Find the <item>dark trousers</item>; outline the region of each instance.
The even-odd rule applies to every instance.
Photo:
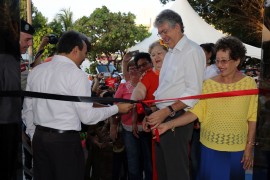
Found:
[[[113,153],[112,148],[108,146],[101,149],[101,148],[94,144],[92,156],[93,154],[93,160],[92,173],[91,180],[111,180],[112,178],[112,169]]]
[[[0,171],[0,179],[3,180],[15,180],[17,179],[16,175],[17,176],[16,172],[18,168],[18,147],[20,135],[20,125],[17,123],[14,123],[10,124],[0,124],[0,161],[3,166],[1,166]]]
[[[259,147],[255,147],[254,158],[253,176],[253,180],[269,180],[270,178],[270,149],[263,150],[260,148],[264,146],[258,146]],[[265,145],[266,148],[267,146],[267,144],[266,143],[262,145]]]
[[[191,158],[191,170],[192,180],[195,180],[198,174],[200,165],[201,154],[201,150],[200,135],[200,129],[194,129],[193,131],[191,145],[190,160]]]
[[[33,175],[32,174],[31,169],[33,168],[32,165],[32,157],[31,142],[29,137],[25,132],[26,128],[24,124],[22,126],[22,143],[23,149],[24,165],[23,170],[24,168],[24,175],[26,179],[27,180],[31,180]]]
[[[37,180],[84,180],[84,156],[80,140],[80,136],[79,133],[67,134],[61,134],[49,132],[45,132],[38,129],[36,129],[33,139],[32,145],[33,151],[33,155],[34,179]]]
[[[128,171],[127,164],[127,159],[125,150],[121,152],[113,152],[113,165],[112,180],[127,180],[127,175],[128,177],[127,173]]]
[[[160,142],[155,145],[156,160],[156,164],[158,176],[158,180],[190,180],[189,171],[189,160],[188,156],[189,148],[189,143],[191,139],[192,135],[193,127],[193,123],[184,126],[175,128],[174,132],[170,130],[160,136]],[[175,118],[184,113],[180,111],[176,114]],[[168,117],[165,121],[169,121],[172,119]]]

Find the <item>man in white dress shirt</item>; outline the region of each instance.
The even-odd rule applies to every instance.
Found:
[[[154,24],[158,29],[158,34],[162,39],[164,43],[168,45],[169,50],[165,57],[162,68],[161,69],[158,88],[154,94],[156,100],[170,98],[177,98],[200,94],[201,92],[205,66],[206,66],[205,55],[201,47],[189,39],[184,34],[184,28],[182,20],[179,14],[171,10],[163,10],[156,18]],[[188,180],[189,178],[188,146],[191,139],[193,127],[193,123],[182,127],[173,128],[172,131],[168,131],[160,137],[160,143],[156,143],[155,147],[158,178],[160,180],[177,180],[181,179]],[[148,124],[153,125],[154,128],[164,121],[168,121],[181,115],[186,108],[193,107],[197,102],[197,100],[192,99],[190,100],[181,100],[158,103],[156,105],[159,110],[153,113],[147,118]]]
[[[111,116],[117,113],[126,113],[132,109],[133,105],[121,103],[110,107],[98,108],[93,108],[93,103],[77,102],[72,102],[46,99],[32,98],[25,98],[22,115],[23,121],[26,125],[26,132],[30,137],[32,141],[34,165],[34,179],[39,180],[48,180],[52,179],[63,180],[84,180],[84,158],[80,140],[79,132],[81,129],[81,122],[85,124],[94,124]],[[85,73],[78,68],[86,56],[88,50],[89,52],[90,44],[86,37],[80,33],[73,31],[68,31],[63,34],[58,43],[58,55],[54,56],[51,62],[42,64],[34,68],[30,73],[28,77],[26,90],[31,91],[65,95],[80,96],[91,96],[91,88]]]

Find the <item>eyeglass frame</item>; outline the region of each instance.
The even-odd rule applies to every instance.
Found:
[[[225,65],[228,64],[229,60],[230,61],[234,59],[226,59],[228,60],[222,59],[224,60],[215,60],[215,63],[216,65],[220,63],[221,65]]]
[[[137,71],[138,70],[137,66],[130,66],[128,70],[129,71]]]
[[[168,28],[161,31],[160,34],[158,31],[157,36],[160,38],[162,38],[162,35],[167,35],[169,31],[173,28],[170,24]],[[174,26],[175,28],[175,25]]]
[[[140,65],[137,65],[137,69],[139,69],[143,67],[145,67],[151,62],[146,61]]]
[[[167,35],[169,30],[169,28],[167,29],[165,29],[156,35],[160,38],[161,38],[163,33],[163,35]]]

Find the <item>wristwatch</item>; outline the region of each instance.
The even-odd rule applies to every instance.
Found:
[[[171,113],[169,115],[170,117],[174,117],[176,112],[174,110],[171,105],[169,106],[168,107]]]

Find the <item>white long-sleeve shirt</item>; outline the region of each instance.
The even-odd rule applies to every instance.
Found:
[[[214,64],[213,64],[209,66],[208,65],[205,71],[204,81],[205,80],[206,80],[213,77],[218,75],[220,72],[216,65]]]
[[[169,50],[166,55],[160,72],[159,81],[159,85],[154,95],[156,100],[170,98],[178,98],[188,96],[197,95],[201,93],[204,76],[204,72],[206,65],[205,58],[205,54],[200,46],[190,40],[184,35],[174,48]],[[190,100],[182,100],[183,103],[190,107],[194,106],[198,100],[194,99]],[[156,104],[159,109],[165,108],[167,106],[173,104],[173,100],[169,102],[162,102]]]
[[[35,126],[39,125],[56,129],[65,130],[74,130],[81,131],[81,122],[85,124],[94,124],[111,116],[118,112],[118,108],[116,105],[104,108],[93,108],[93,103],[77,102],[73,102],[35,98],[31,98],[25,97],[22,112],[22,119],[26,126],[26,133],[32,138],[35,130]],[[84,72],[79,69],[73,61],[64,56],[55,55],[51,62],[44,63],[36,67],[29,73],[26,90],[29,91],[49,93],[54,94],[78,96],[91,96],[91,88],[88,80]]]

